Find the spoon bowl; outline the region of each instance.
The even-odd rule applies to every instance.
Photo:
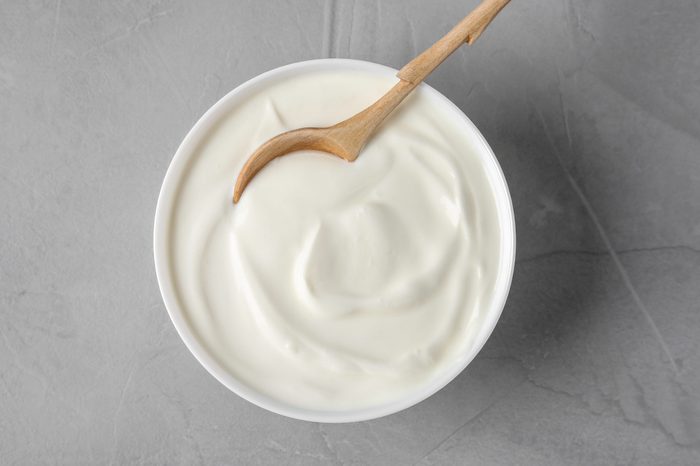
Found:
[[[253,177],[268,163],[276,158],[296,151],[307,150],[318,151],[336,156],[350,162],[355,161],[368,139],[388,114],[415,88],[415,84],[400,80],[389,92],[368,108],[352,117],[333,126],[320,128],[301,128],[282,133],[270,139],[261,145],[250,157],[244,165],[236,181],[233,199],[234,203],[238,202],[243,191]]]

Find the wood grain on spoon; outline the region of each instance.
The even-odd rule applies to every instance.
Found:
[[[293,152],[303,150],[321,151],[341,158],[348,161],[354,161],[369,139],[384,120],[422,81],[464,42],[471,44],[479,37],[494,18],[510,0],[484,0],[448,33],[402,68],[397,75],[399,81],[383,96],[373,104],[359,113],[333,126],[322,128],[302,128],[286,132],[272,138],[260,146],[247,160],[237,178],[234,189],[233,202],[237,203],[249,182],[267,163],[280,156]]]

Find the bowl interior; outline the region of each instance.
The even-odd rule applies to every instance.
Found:
[[[395,76],[396,70],[380,65],[363,61],[336,59],[324,59],[296,63],[272,70],[256,77],[238,87],[223,97],[203,115],[186,136],[173,158],[165,177],[160,193],[156,210],[154,230],[154,252],[157,277],[162,296],[171,319],[184,343],[200,363],[219,381],[238,395],[263,408],[292,418],[320,422],[348,422],[372,419],[396,412],[416,404],[442,388],[459,374],[474,358],[483,346],[493,330],[505,304],[512,277],[515,257],[515,233],[513,209],[505,178],[493,152],[474,124],[448,99],[425,83],[420,86],[437,105],[446,106],[453,117],[462,124],[473,140],[491,183],[498,208],[501,239],[500,261],[494,291],[495,295],[491,305],[485,312],[484,325],[479,329],[473,344],[456,363],[424,386],[399,399],[373,408],[343,411],[319,411],[293,406],[271,398],[247,386],[220,365],[197,339],[188,322],[177,297],[169,261],[169,223],[174,210],[178,182],[186,169],[188,161],[201,142],[218,121],[250,95],[275,80],[283,80],[299,74],[316,71],[335,70],[361,71],[386,76]]]

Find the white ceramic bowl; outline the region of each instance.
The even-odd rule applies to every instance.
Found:
[[[501,260],[494,290],[495,296],[471,347],[462,355],[459,361],[444,372],[418,389],[400,398],[373,408],[344,411],[321,411],[292,406],[269,397],[249,387],[215,361],[195,335],[177,298],[169,257],[168,230],[171,216],[176,206],[174,202],[179,180],[193,152],[214,125],[240,102],[273,80],[283,79],[310,71],[329,70],[356,70],[387,76],[395,76],[396,70],[377,64],[356,60],[322,59],[291,64],[264,73],[244,83],[223,97],[203,115],[186,136],[175,154],[167,172],[161,189],[156,210],[154,232],[154,252],[157,277],[162,296],[171,319],[184,343],[207,371],[232,391],[247,400],[263,408],[286,416],[303,420],[322,422],[349,422],[373,419],[400,411],[421,401],[438,391],[456,377],[476,356],[492,332],[500,316],[508,294],[514,266],[515,252],[515,231],[513,209],[506,182],[497,160],[488,144],[473,123],[453,104],[444,96],[426,84],[421,84],[423,90],[439,105],[447,106],[468,133],[472,135],[495,192],[501,231]]]

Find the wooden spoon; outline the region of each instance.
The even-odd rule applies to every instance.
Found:
[[[286,132],[272,138],[263,144],[252,154],[243,167],[237,178],[234,189],[233,202],[237,203],[250,180],[268,163],[276,158],[289,153],[302,150],[322,151],[351,162],[355,160],[371,136],[386,117],[438,66],[463,43],[472,44],[481,34],[500,11],[511,0],[483,0],[479,5],[447,34],[402,68],[397,75],[399,81],[383,96],[373,104],[359,113],[333,126],[322,128],[302,128]]]

